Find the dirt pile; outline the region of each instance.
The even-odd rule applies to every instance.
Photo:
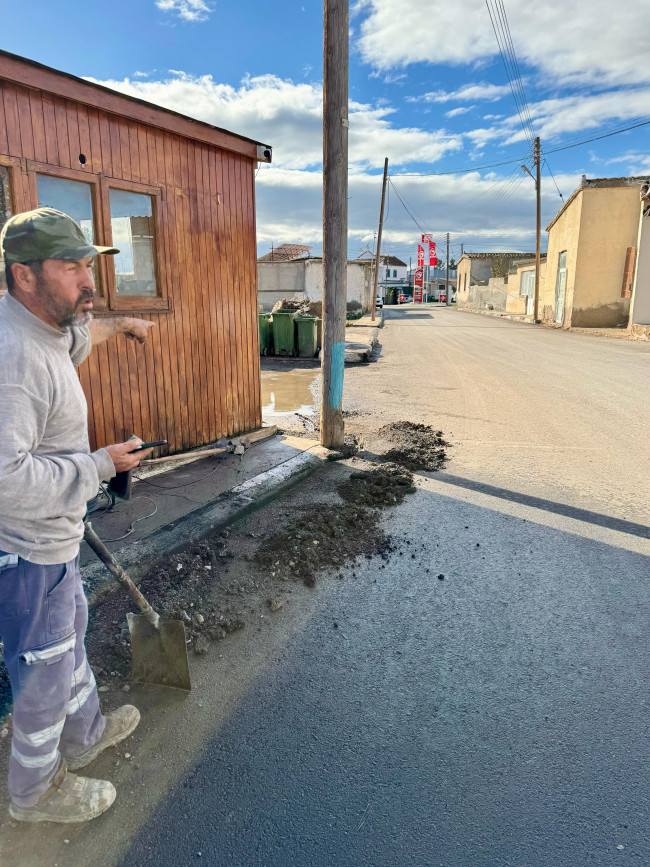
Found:
[[[378,436],[387,442],[391,447],[382,455],[382,459],[388,462],[394,463],[414,472],[421,471],[436,471],[442,467],[446,459],[446,452],[445,447],[449,445],[442,437],[442,431],[435,431],[430,426],[404,421],[386,425],[378,431]]]
[[[255,555],[256,562],[264,570],[270,572],[271,576],[283,581],[302,581],[308,586],[314,586],[317,573],[328,568],[339,569],[349,560],[361,555],[369,557],[377,554],[386,560],[392,548],[390,541],[379,528],[379,512],[362,506],[344,504],[327,507],[319,506],[308,509],[291,527],[272,536],[264,542]]]
[[[224,597],[241,595],[242,588],[231,586],[223,579],[224,565],[232,555],[226,549],[226,535],[219,538],[199,541],[186,550],[170,556],[166,562],[153,569],[139,584],[144,595],[163,618],[179,619],[184,622],[189,649],[201,654],[207,650],[209,641],[220,640],[230,633],[244,626],[244,621],[239,615],[238,607],[225,602],[219,606],[207,601],[222,580]],[[129,633],[125,613],[134,609],[130,598],[118,591],[96,607],[91,615],[87,643],[90,659],[102,661],[93,668],[100,681],[127,674],[130,667]]]
[[[338,492],[343,499],[354,504],[367,506],[373,508],[384,508],[400,504],[407,494],[416,492],[411,473],[398,466],[392,465],[385,465],[372,470],[351,473],[348,480],[338,485]]]

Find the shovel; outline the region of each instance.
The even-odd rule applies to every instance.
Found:
[[[127,619],[131,641],[133,678],[137,681],[182,689],[188,692],[191,688],[184,622],[177,620],[162,620],[133,582],[124,569],[119,565],[92,528],[90,521],[86,520],[84,524],[84,538],[88,545],[130,595],[142,614],[127,613]]]

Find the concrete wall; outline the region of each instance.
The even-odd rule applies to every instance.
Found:
[[[274,262],[258,262],[258,302],[265,311],[270,311],[275,303],[284,299],[300,301],[322,301],[322,259],[305,259],[282,263]],[[367,312],[371,309],[373,287],[372,280],[372,263],[349,262],[347,266],[347,303],[354,302],[360,304],[363,311]]]
[[[497,311],[505,311],[506,309],[508,287],[503,277],[494,277],[489,280],[487,285],[473,284],[468,287],[467,298],[467,304],[458,304],[472,309],[482,310],[489,309]]]
[[[258,303],[266,311],[270,311],[276,302],[284,299],[300,301],[305,299],[305,267],[303,261],[295,261],[291,262],[257,262],[258,286]]]
[[[491,258],[481,259],[473,259],[463,256],[458,264],[456,285],[457,289],[456,299],[458,307],[473,307],[477,306],[476,298],[481,298],[476,290],[482,285],[486,286],[492,276],[492,262]],[[479,301],[478,305],[483,308],[486,306]]]
[[[614,327],[628,323],[630,299],[621,297],[627,248],[637,246],[640,210],[639,192],[640,185],[594,189],[586,188],[582,193],[583,202],[582,207],[576,277],[574,285],[570,323],[573,327]]]

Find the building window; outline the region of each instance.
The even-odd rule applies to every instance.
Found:
[[[397,271],[395,268],[393,271],[393,277],[396,278],[397,278]]]
[[[90,184],[54,176],[38,174],[36,178],[37,183],[38,207],[52,207],[68,215],[77,222],[89,244],[95,244],[95,229],[94,224],[92,190]]]
[[[158,292],[156,279],[155,256],[155,234],[153,202],[150,195],[111,188],[109,192],[112,239],[112,243],[121,251],[114,258],[116,292],[118,296],[157,296]]]
[[[4,166],[0,166],[0,232],[6,221],[13,215],[9,173],[8,168]],[[0,293],[7,289],[5,274],[4,263],[0,259]]]
[[[387,269],[386,272],[386,279],[390,279],[390,269]]]
[[[38,206],[54,208],[68,215],[77,222],[89,244],[99,243],[96,236],[93,202],[93,192],[91,184],[54,176],[42,174],[37,174],[36,179]],[[93,258],[92,269],[98,293],[102,295],[96,260]]]

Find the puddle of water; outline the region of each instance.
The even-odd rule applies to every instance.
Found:
[[[299,412],[310,416],[314,411],[314,394],[311,387],[315,384],[320,373],[313,370],[296,370],[294,371],[261,371],[262,408],[263,414]]]

